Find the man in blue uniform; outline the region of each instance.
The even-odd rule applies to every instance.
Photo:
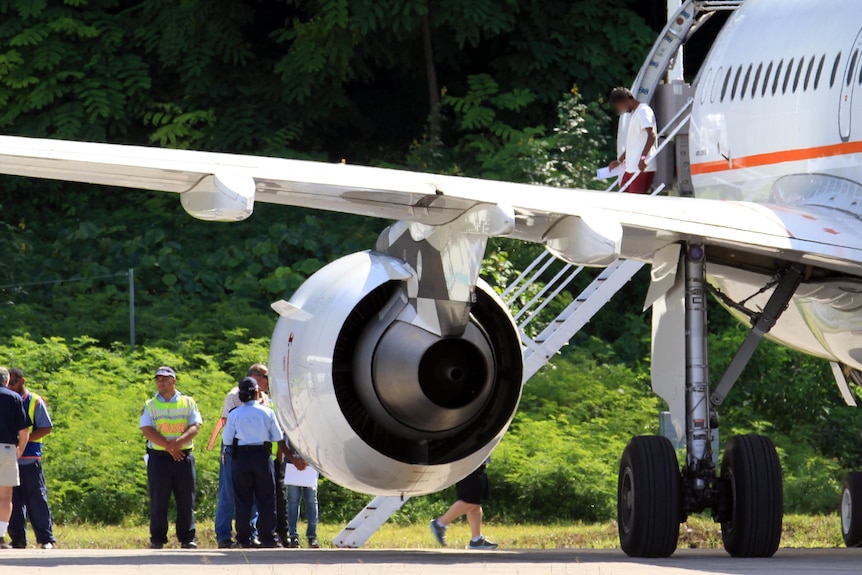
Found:
[[[233,523],[235,516],[235,509],[232,476],[232,456],[233,446],[222,438],[222,443],[219,470],[219,480],[217,496],[217,505],[215,517],[215,529],[217,544],[220,549],[224,549],[233,547],[232,535]],[[235,385],[226,396],[223,405],[222,415],[213,432],[207,450],[212,450],[219,432],[223,429],[230,411],[242,405],[239,396],[239,388]],[[270,400],[267,394],[269,390],[268,381],[268,370],[265,365],[257,363],[250,366],[246,375],[256,380],[261,391],[257,401],[264,405],[271,405]],[[257,537],[256,524],[257,518],[256,513],[253,509],[252,520],[253,539]]]
[[[239,382],[239,397],[243,404],[229,413],[223,432],[223,442],[233,446],[232,475],[236,513],[237,543],[243,547],[254,547],[251,524],[252,506],[256,504],[258,512],[257,528],[261,546],[268,548],[280,547],[276,532],[276,490],[274,468],[272,456],[272,444],[283,440],[283,433],[271,408],[258,402],[261,391],[255,378],[247,377]]]
[[[183,549],[197,549],[194,510],[196,484],[195,461],[192,452],[194,438],[198,433],[203,420],[194,400],[176,390],[176,373],[172,368],[164,366],[155,371],[158,394],[146,401],[140,417],[139,427],[146,438],[148,459],[147,468],[150,498],[150,540],[152,549],[162,549],[167,542],[169,501],[172,493],[176,503],[176,533]]]
[[[53,425],[44,399],[28,390],[23,372],[20,368],[10,369],[9,389],[18,393],[21,397],[31,423],[30,436],[22,458],[18,460],[20,480],[20,485],[13,490],[13,511],[9,528],[9,534],[13,548],[27,548],[26,528],[28,518],[33,528],[37,542],[43,549],[53,549],[55,541],[52,526],[52,519],[48,503],[47,488],[42,465],[42,439],[52,431]]]
[[[29,439],[29,432],[30,422],[20,396],[7,388],[10,375],[8,369],[0,367],[0,549],[10,549],[11,545],[5,541],[12,510],[13,489],[19,485],[18,459],[23,453]]]

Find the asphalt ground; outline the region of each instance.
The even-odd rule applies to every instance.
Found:
[[[763,575],[862,574],[862,549],[825,549],[815,550],[783,549],[772,559],[733,559],[721,550],[680,550],[672,558],[653,560],[630,559],[619,551],[589,550],[519,550],[477,551],[455,550],[238,550],[221,551],[138,550],[32,550],[0,550],[0,574],[131,575],[176,573],[183,575],[268,575],[292,573],[314,575],[374,575],[393,574],[418,575],[519,574],[638,575],[727,574]]]

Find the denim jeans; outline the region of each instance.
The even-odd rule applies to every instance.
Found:
[[[304,495],[307,519],[308,524],[306,534],[307,538],[317,538],[318,514],[318,506],[317,489],[290,485],[288,488],[288,516],[289,532],[292,537],[298,537],[297,524],[299,518],[300,502]]]
[[[232,474],[232,446],[223,445],[220,459],[219,472],[219,479],[217,497],[217,506],[215,520],[215,529],[217,542],[230,541],[233,537],[233,524],[236,510],[233,491]],[[252,513],[252,524],[253,536],[257,538],[257,531],[256,526],[258,514],[255,506]]]

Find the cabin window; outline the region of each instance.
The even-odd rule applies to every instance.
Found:
[[[710,98],[710,102],[714,103],[718,96],[721,84],[721,80],[723,72],[723,67],[720,67],[717,72],[714,79],[713,87]]]
[[[721,92],[721,102],[725,102],[724,101],[732,72],[732,68],[729,68],[724,79]]]
[[[799,63],[796,73],[794,77],[794,80],[792,89],[793,93],[796,93],[799,83],[804,65],[804,57],[801,57]],[[813,63],[813,58],[812,61]]]
[[[763,63],[761,62],[758,67],[755,73],[755,76],[751,84],[751,92],[750,97],[753,99],[756,95],[757,89],[761,75],[763,67]]]
[[[773,67],[773,63],[771,60],[764,76],[761,94],[761,97],[764,97],[768,88],[771,75]]]
[[[783,58],[777,66],[773,82],[772,89],[772,95],[776,95],[778,84],[780,80],[781,73],[783,65]]]
[[[846,81],[846,86],[849,87],[852,81],[853,76],[855,69],[856,62],[858,57],[858,50],[855,50],[852,55],[848,68],[847,76]]]
[[[753,69],[753,64],[750,64],[746,72],[740,93],[740,100],[743,100],[747,91],[747,90]]]
[[[825,57],[825,53],[821,58],[815,76],[813,87],[814,91],[818,89],[821,77],[822,72],[824,67],[826,55]]]
[[[860,67],[859,80],[859,84],[862,85],[862,59],[860,59]]]
[[[843,53],[839,52],[836,57],[834,62],[829,85],[831,89],[834,85],[837,75],[842,54]]]
[[[739,66],[735,75],[732,89],[731,94],[731,101],[733,101],[736,95],[738,86],[742,71],[742,66]]]
[[[811,77],[813,70],[814,63],[816,62],[816,55],[810,59],[806,72],[803,86],[803,90],[807,90],[810,82]]]
[[[707,91],[711,91],[711,84],[713,69],[709,68],[707,72],[705,80],[702,87],[700,101],[701,104],[704,104],[706,97]]]
[[[792,73],[794,61],[796,59],[792,58],[791,59],[788,64],[782,86],[782,94],[786,93]]]

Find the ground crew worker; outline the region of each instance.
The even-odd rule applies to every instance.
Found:
[[[283,440],[283,433],[271,408],[258,402],[261,392],[256,380],[247,376],[239,382],[239,397],[243,405],[231,411],[223,431],[223,442],[233,445],[232,474],[236,512],[237,543],[242,547],[254,547],[251,524],[252,506],[256,504],[258,512],[257,528],[261,547],[270,548],[281,547],[276,534],[276,492],[272,445]]]
[[[145,402],[141,415],[139,426],[147,440],[148,461],[147,466],[150,500],[150,540],[152,549],[161,549],[167,542],[169,502],[172,492],[176,502],[176,535],[183,549],[197,549],[194,510],[196,483],[195,462],[193,454],[193,440],[199,431],[202,421],[200,413],[194,400],[176,390],[176,373],[171,367],[162,366],[156,372],[157,395]]]
[[[13,510],[8,531],[13,548],[23,549],[27,547],[26,527],[28,518],[33,528],[37,543],[44,549],[53,549],[55,541],[52,528],[52,519],[48,503],[47,488],[42,465],[42,439],[52,431],[53,425],[44,399],[28,390],[23,372],[20,368],[10,369],[9,389],[18,393],[21,397],[31,423],[29,439],[22,458],[18,460],[20,480],[20,485],[13,490]]]
[[[5,540],[12,511],[12,504],[13,488],[19,485],[19,471],[17,463],[18,458],[22,456],[28,442],[30,423],[20,395],[6,388],[11,374],[6,368],[0,367],[0,549],[10,549],[11,545]]]

